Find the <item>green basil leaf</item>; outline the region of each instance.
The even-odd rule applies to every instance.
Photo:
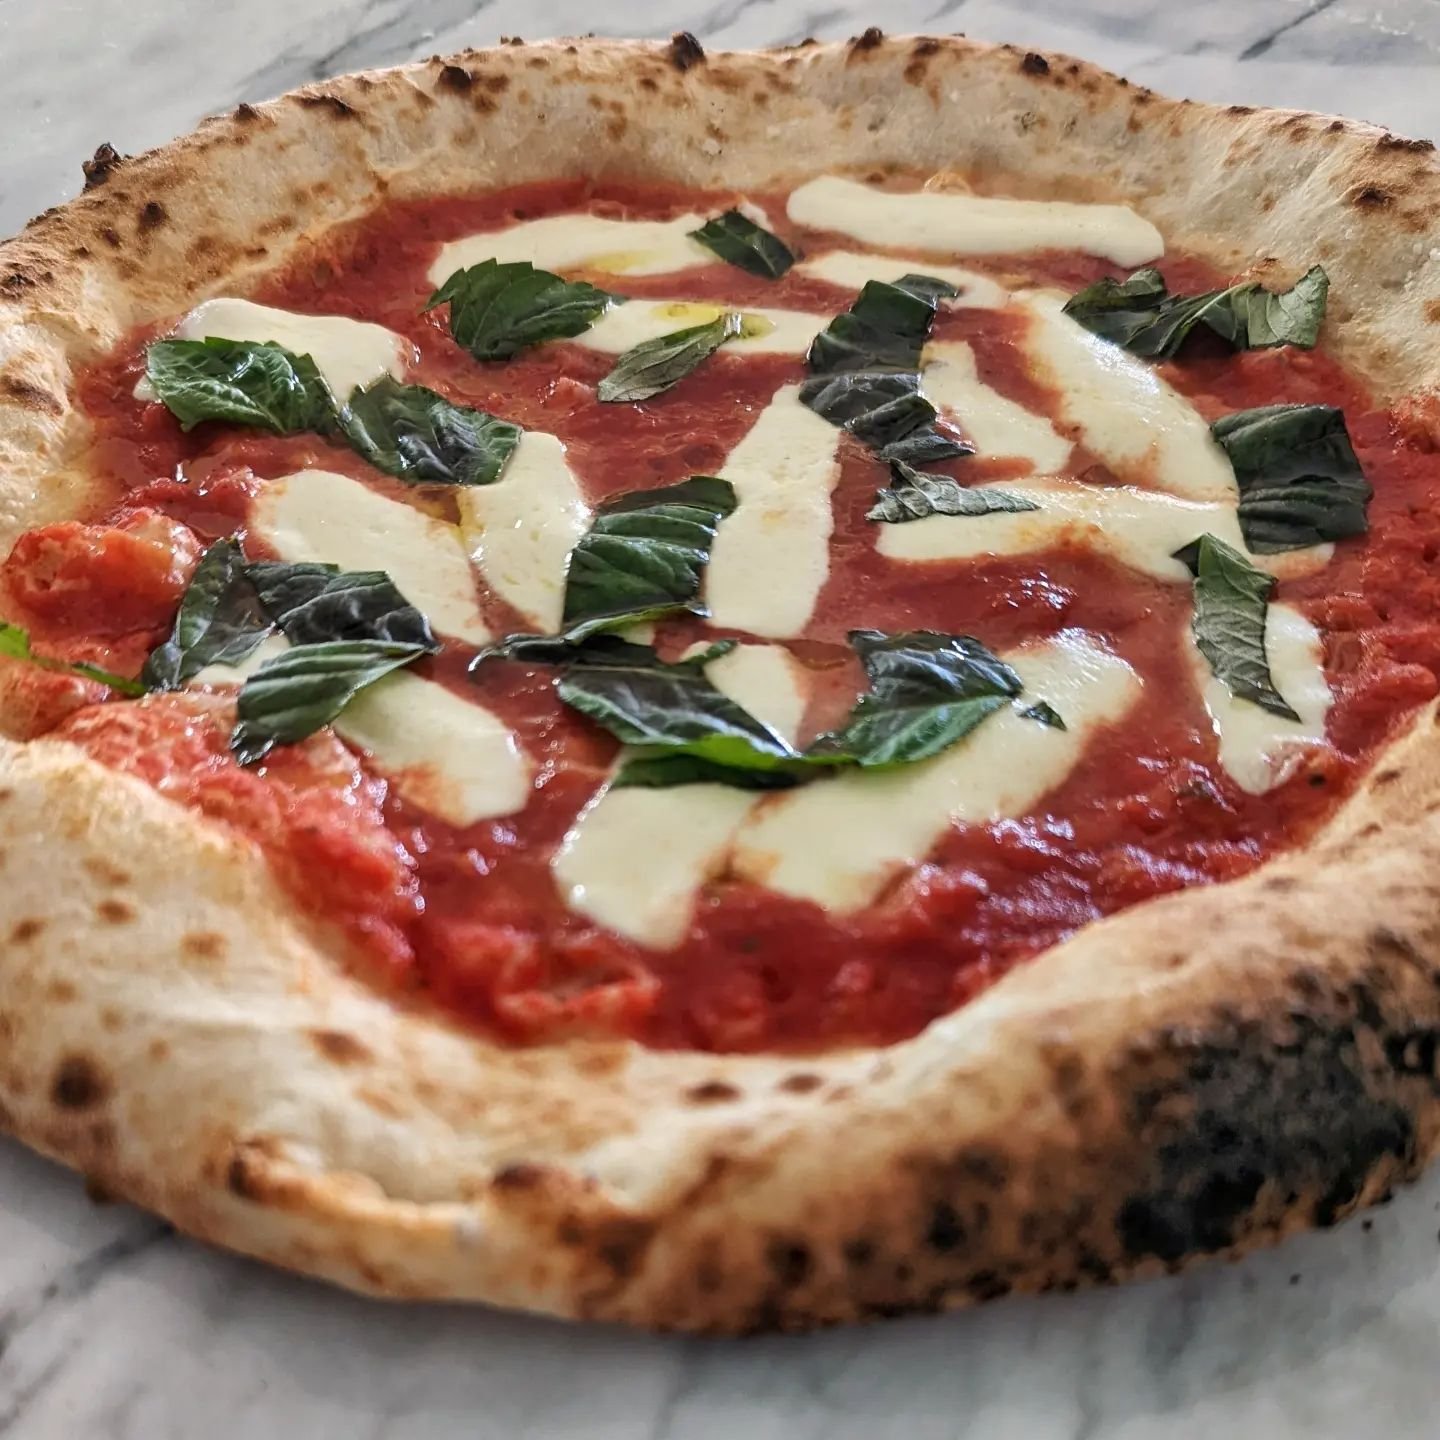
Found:
[[[266,612],[274,619],[293,646],[341,641],[382,641],[417,646],[432,654],[440,649],[426,617],[401,594],[388,575],[382,571],[344,572],[335,566],[316,563],[254,562],[247,569]]]
[[[684,611],[700,615],[708,613],[698,599],[704,568],[708,563],[720,519],[732,513],[736,504],[733,485],[709,476],[694,476],[675,485],[629,493],[599,505],[591,526],[570,555],[563,614],[565,637],[573,642],[597,632]]]
[[[355,390],[339,415],[340,429],[355,451],[385,473],[410,482],[481,485],[496,481],[523,434],[521,427],[474,408],[457,405],[424,386],[402,384],[387,376],[366,388]]]
[[[454,340],[479,360],[503,360],[542,342],[576,336],[588,329],[610,306],[625,299],[581,281],[568,281],[525,262],[503,263],[491,259],[454,273],[428,299],[426,310],[448,302],[450,330]]]
[[[801,759],[785,740],[723,694],[704,674],[704,665],[730,646],[713,647],[705,653],[673,664],[661,661],[652,648],[602,635],[580,648],[563,670],[556,689],[561,701],[591,718],[625,744],[643,748],[642,760],[659,755],[685,755],[724,769],[776,771]]]
[[[843,755],[865,768],[886,767],[930,758],[960,740],[997,709],[1022,692],[1022,683],[1016,672],[973,637],[918,631],[889,635],[870,630],[856,630],[849,635],[870,680],[871,689],[860,698],[842,730],[810,748],[816,755]]]
[[[693,784],[722,784],[741,789],[768,790],[792,788],[808,777],[799,769],[755,769],[721,764],[690,754],[641,755],[627,760],[612,779],[610,788],[670,788]]]
[[[0,621],[0,655],[33,664],[41,668],[61,673],[68,673],[100,682],[118,693],[133,698],[146,694],[146,686],[139,681],[121,676],[88,662],[68,662],[35,654],[31,647],[28,631],[20,626]]]
[[[866,513],[869,520],[887,523],[904,523],[937,514],[947,516],[976,516],[990,513],[1034,511],[1040,508],[1035,502],[1023,496],[995,488],[969,488],[950,477],[925,474],[902,462],[893,462],[891,486],[877,492],[875,505]]]
[[[1106,277],[1074,295],[1064,307],[1065,313],[1098,335],[1146,358],[1172,358],[1197,324],[1203,323],[1239,350],[1291,344],[1308,349],[1315,344],[1324,315],[1329,282],[1324,269],[1315,265],[1288,290],[1271,293],[1253,281],[1195,295],[1171,295],[1160,273],[1151,267],[1133,273],[1123,282]]]
[[[1248,700],[1271,713],[1297,721],[1299,716],[1274,687],[1265,648],[1265,629],[1269,597],[1274,586],[1274,577],[1252,565],[1242,554],[1208,533],[1175,554],[1194,574],[1195,610],[1191,625],[1195,642],[1214,673],[1238,698]]]
[[[597,397],[603,403],[635,402],[649,398],[671,387],[694,370],[727,340],[740,335],[743,323],[741,315],[735,312],[726,312],[712,321],[679,330],[636,345],[621,355],[610,372],[598,382]]]
[[[239,545],[232,539],[221,539],[210,546],[202,558],[181,601],[171,637],[149,654],[141,678],[150,689],[175,690],[210,664],[236,665],[247,657],[274,627],[262,606]]]
[[[794,263],[794,255],[779,238],[737,210],[731,208],[689,235],[725,261],[755,275],[772,279],[782,277]]]
[[[825,375],[859,371],[893,370],[904,371],[918,370],[923,347],[932,327],[939,300],[957,295],[956,288],[931,277],[908,274],[893,284],[869,281],[848,311],[835,317],[825,331],[815,337],[806,356],[811,375]]]
[[[1047,702],[1042,700],[1024,708],[1017,708],[1018,715],[1022,718],[1033,720],[1046,726],[1064,731],[1068,728],[1062,716]]]
[[[1247,546],[1253,553],[1274,553],[1363,534],[1368,528],[1366,507],[1373,493],[1350,442],[1342,411],[1326,405],[1275,405],[1233,413],[1213,422],[1212,433],[1231,461],[1240,493],[1239,520]]]
[[[325,434],[333,425],[334,400],[309,355],[295,355],[278,345],[213,338],[202,340],[163,339],[149,345],[146,356],[147,378],[155,394],[187,431],[203,421],[220,421],[253,426],[282,436],[310,430]]]
[[[423,646],[368,640],[299,645],[266,662],[246,679],[237,699],[237,723],[230,738],[230,748],[243,766],[260,760],[276,744],[296,743],[333,721],[360,691],[387,674],[427,653]]]

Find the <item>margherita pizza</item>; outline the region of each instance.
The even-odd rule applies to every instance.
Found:
[[[0,1121],[19,1137],[203,1238],[360,1289],[700,1330],[803,1326],[1146,1273],[1337,1219],[1416,1171],[1438,1146],[1440,1008],[1440,410],[1433,392],[1440,289],[1433,148],[1336,119],[1172,103],[1074,61],[871,31],[850,44],[708,57],[694,41],[520,45],[330,83],[235,113],[146,158],[96,157],[87,193],[0,248],[0,660],[3,990]]]

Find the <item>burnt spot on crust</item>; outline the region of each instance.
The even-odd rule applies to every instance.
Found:
[[[595,1230],[593,1237],[596,1254],[603,1264],[619,1278],[627,1278],[636,1272],[656,1229],[654,1222],[635,1218],[619,1217],[602,1222]]]
[[[327,92],[315,94],[301,94],[296,96],[297,102],[305,108],[327,110],[338,118],[347,119],[356,118],[358,113],[355,108],[338,96]]]
[[[732,1102],[741,1098],[741,1091],[731,1083],[718,1079],[701,1082],[689,1088],[685,1093],[686,1100],[693,1104],[711,1104]]]
[[[805,1071],[798,1071],[784,1077],[777,1083],[777,1088],[783,1092],[791,1094],[803,1094],[810,1093],[817,1089],[824,1083],[823,1077],[813,1072]]]
[[[1375,148],[1380,151],[1405,151],[1419,153],[1432,151],[1436,148],[1433,141],[1426,139],[1414,139],[1387,133],[1376,141]]]
[[[61,415],[64,409],[63,403],[46,390],[27,381],[9,376],[0,376],[0,393],[23,408],[51,415]]]
[[[313,1029],[308,1033],[316,1048],[322,1056],[336,1065],[345,1066],[363,1063],[373,1059],[373,1053],[357,1038],[344,1031],[329,1029]]]
[[[168,219],[168,215],[163,206],[157,202],[152,200],[146,203],[139,212],[137,222],[138,227],[142,232],[152,230],[162,225]]]
[[[1392,204],[1395,197],[1391,192],[1374,185],[1365,185],[1352,192],[1349,198],[1352,205],[1361,210],[1376,210],[1385,208]]]
[[[58,1108],[77,1112],[91,1109],[103,1103],[110,1093],[108,1084],[91,1059],[81,1054],[73,1054],[63,1059],[55,1070],[50,1091],[52,1101]]]
[[[793,1289],[803,1284],[810,1276],[814,1262],[810,1248],[803,1241],[786,1237],[777,1237],[770,1242],[766,1250],[766,1262],[778,1285],[783,1289]]]
[[[1050,65],[1046,58],[1037,52],[1030,51],[1023,55],[1020,62],[1020,70],[1024,73],[1036,76],[1044,76],[1050,74]]]
[[[456,64],[444,64],[437,77],[437,87],[463,93],[469,90],[474,82],[474,77],[470,71]]]
[[[260,119],[261,113],[256,106],[247,102],[240,102],[232,112],[232,118],[238,122],[245,124],[252,123]]]
[[[683,73],[704,62],[706,57],[704,49],[694,35],[687,31],[680,31],[673,34],[669,47],[669,57],[672,64]]]
[[[497,1189],[511,1191],[526,1191],[536,1188],[544,1183],[547,1172],[544,1166],[528,1162],[516,1162],[501,1168],[493,1177],[492,1186]]]
[[[82,172],[84,176],[84,190],[88,191],[106,183],[117,168],[126,162],[129,157],[122,155],[110,143],[106,142],[98,146],[92,158],[82,162]]]
[[[933,1206],[922,1242],[930,1249],[943,1254],[959,1248],[965,1241],[967,1232],[956,1209],[948,1201],[939,1200]]]
[[[99,901],[95,907],[95,913],[98,919],[108,924],[126,924],[137,918],[135,908],[126,901],[111,897]]]
[[[882,45],[885,39],[883,31],[879,27],[871,26],[850,41],[851,49],[855,51],[866,51],[874,49]]]
[[[46,920],[42,917],[24,917],[17,921],[11,930],[9,939],[13,943],[19,944],[31,942],[42,933],[46,925]]]

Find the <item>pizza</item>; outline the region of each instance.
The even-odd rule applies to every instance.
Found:
[[[869,31],[850,43],[708,55],[698,43],[522,42],[326,83],[222,117],[147,157],[96,155],[84,193],[0,248],[0,662],[3,990],[0,1124],[24,1141],[205,1240],[360,1290],[692,1330],[796,1328],[1153,1273],[1337,1220],[1419,1171],[1440,1134],[1440,414],[1433,383],[1440,301],[1434,148],[1340,119],[1173,102],[1064,57]]]

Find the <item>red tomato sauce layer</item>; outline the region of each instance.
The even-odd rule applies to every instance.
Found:
[[[630,943],[568,909],[550,873],[555,848],[614,760],[614,742],[556,700],[550,670],[502,661],[466,676],[471,651],[454,644],[420,671],[495,710],[514,728],[536,769],[536,794],[521,813],[458,830],[405,803],[372,765],[326,733],[244,772],[224,748],[232,704],[226,691],[99,703],[101,687],[37,671],[33,730],[51,729],[258,842],[299,903],[343,929],[377,982],[423,993],[470,1022],[518,1041],[615,1031],[657,1046],[793,1050],[906,1037],[1086,923],[1174,889],[1232,879],[1310,834],[1352,787],[1373,753],[1436,689],[1440,666],[1440,463],[1431,422],[1421,411],[1376,409],[1365,387],[1322,351],[1225,352],[1201,342],[1161,370],[1207,416],[1283,401],[1340,404],[1374,492],[1368,536],[1340,543],[1327,569],[1277,590],[1321,629],[1333,701],[1326,738],[1281,786],[1260,797],[1242,792],[1225,773],[1179,637],[1190,619],[1189,587],[1148,578],[1074,546],[997,561],[906,565],[880,556],[866,511],[887,475],[868,450],[844,438],[829,576],[809,628],[789,646],[841,712],[862,683],[844,634],[855,626],[971,633],[997,651],[1077,626],[1101,637],[1145,679],[1141,699],[1123,721],[1097,731],[1070,776],[1023,818],[952,828],[922,865],[898,877],[870,908],[846,917],[724,876],[703,888],[688,937],[663,954]],[[252,298],[298,311],[376,321],[410,338],[419,356],[408,379],[562,440],[591,500],[717,470],[779,386],[804,378],[800,358],[718,355],[666,393],[640,405],[597,405],[593,386],[612,360],[568,343],[550,343],[504,364],[479,364],[451,341],[442,312],[425,313],[429,267],[441,241],[543,215],[578,210],[636,219],[721,210],[735,197],[580,183],[525,187],[476,199],[399,204],[315,244]],[[133,398],[149,331],[82,375],[78,392],[98,434],[92,460],[111,497],[89,526],[20,542],[32,554],[6,564],[12,608],[30,623],[40,651],[135,670],[163,634],[201,544],[245,529],[250,500],[266,479],[318,464],[447,516],[454,496],[380,477],[352,453],[313,436],[279,439],[211,423],[184,434],[165,408]],[[794,271],[773,283],[718,263],[680,275],[589,277],[626,293],[838,313],[854,294]],[[1032,409],[1056,415],[1058,399],[1030,375],[1009,314],[959,308],[941,312],[935,336],[969,342],[982,380]],[[1058,254],[973,263],[1010,281],[1078,288],[1115,267]],[[1173,287],[1199,290],[1225,278],[1185,258],[1161,263]],[[1003,478],[1024,468],[974,457],[941,467],[966,480]],[[707,630],[692,621],[662,625],[657,644],[670,656]],[[856,245],[777,226],[802,251]],[[175,530],[169,566],[152,542]],[[784,216],[783,196],[760,197],[772,217]],[[488,599],[497,628],[512,619]]]

